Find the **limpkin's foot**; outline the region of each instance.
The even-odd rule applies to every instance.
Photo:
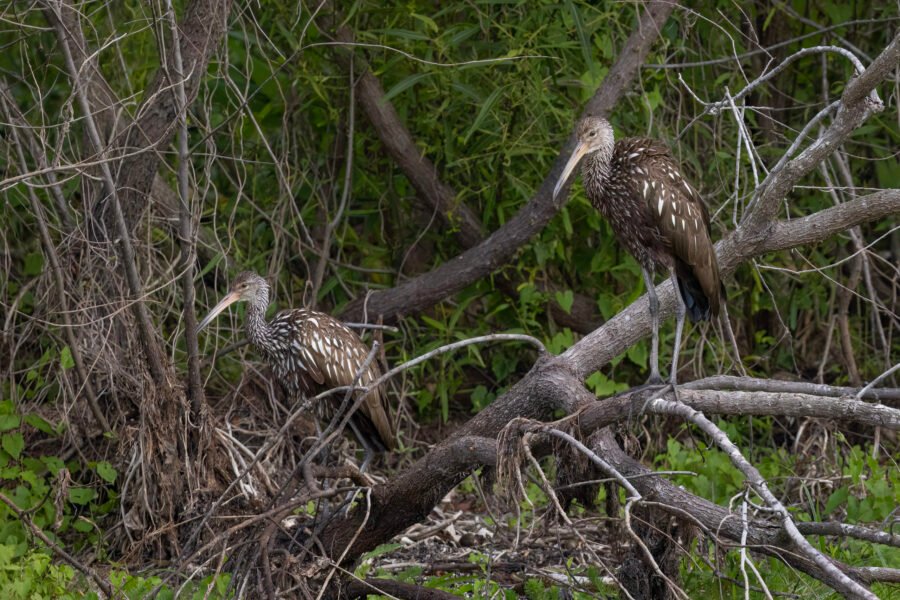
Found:
[[[665,380],[661,376],[658,371],[652,372],[644,385],[654,387],[662,386],[666,384]]]

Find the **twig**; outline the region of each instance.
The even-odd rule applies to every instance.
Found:
[[[860,390],[856,397],[860,399],[868,393],[880,382],[899,370],[900,370],[900,363],[898,363],[893,366],[875,378],[870,383]]]
[[[654,558],[651,552],[639,535],[635,532],[631,524],[632,507],[635,503],[640,501],[640,497],[629,497],[624,510],[624,515],[625,528],[629,536],[640,549],[644,556],[646,563],[650,565],[657,576],[664,580],[672,593],[679,597],[690,600],[681,588],[676,584],[663,572]]]
[[[344,548],[342,553],[336,561],[333,561],[332,568],[329,572],[315,600],[320,600],[323,596],[327,589],[329,582],[340,566],[358,537],[365,527],[369,520],[372,503],[371,496],[372,488],[365,488],[365,511],[360,523],[354,535],[351,539],[349,544]]]
[[[642,499],[640,492],[617,470],[582,443],[571,435],[555,428],[542,428],[538,430],[560,439],[574,446],[587,457],[603,472],[608,475],[628,492],[629,499]]]
[[[338,207],[332,219],[327,218],[320,248],[320,257],[316,264],[312,279],[312,301],[315,302],[324,277],[325,270],[327,266],[331,251],[331,238],[335,229],[339,224],[348,202],[351,192],[353,171],[355,120],[355,88],[353,62],[352,54],[349,61],[349,86],[348,117],[345,170],[340,202]]]

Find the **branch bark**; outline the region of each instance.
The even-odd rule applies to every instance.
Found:
[[[166,11],[172,37],[172,54],[174,70],[170,77],[174,80],[179,117],[178,122],[178,189],[180,202],[179,219],[180,269],[182,271],[183,309],[188,366],[188,394],[191,405],[191,422],[197,425],[198,429],[194,431],[193,440],[195,453],[200,444],[199,426],[202,421],[205,398],[200,373],[200,363],[195,306],[194,269],[196,262],[193,229],[194,218],[190,197],[190,162],[187,118],[188,104],[184,82],[183,59],[181,53],[180,37],[172,1],[167,0]]]
[[[405,600],[458,600],[459,596],[437,589],[433,589],[399,581],[380,578],[368,578],[364,580],[353,579],[349,582],[345,591],[346,597],[351,598],[368,598],[369,595],[378,593]]]

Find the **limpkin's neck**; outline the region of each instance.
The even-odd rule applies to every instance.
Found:
[[[245,326],[248,339],[254,346],[263,351],[272,351],[273,333],[271,327],[265,318],[265,313],[268,303],[268,294],[265,294],[265,298],[257,298],[257,300],[249,304],[247,313]]]
[[[610,145],[599,149],[586,156],[582,163],[582,175],[584,182],[586,188],[602,189],[605,185],[610,177],[611,167],[614,149],[614,145]],[[588,196],[592,195],[589,189]]]

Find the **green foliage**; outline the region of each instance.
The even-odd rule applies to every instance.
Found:
[[[40,551],[25,549],[19,544],[0,544],[0,596],[8,600],[32,600],[55,599],[66,600],[86,597],[83,591],[72,591],[79,586],[74,570],[70,566],[54,564],[50,555]],[[97,598],[96,594],[88,594],[88,598]]]
[[[151,576],[145,577],[114,570],[110,572],[110,581],[113,587],[121,596],[130,600],[141,600],[150,597],[151,593],[159,589],[155,597],[161,600],[174,600],[176,596],[175,590],[163,584],[162,578],[158,576]],[[228,574],[221,574],[215,576],[211,575],[189,584],[177,594],[177,599],[194,600],[223,600],[234,597],[234,592],[228,589],[232,577]]]

